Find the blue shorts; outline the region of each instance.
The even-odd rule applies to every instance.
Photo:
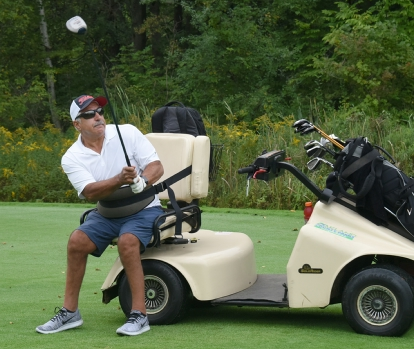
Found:
[[[154,207],[146,208],[135,214],[121,218],[113,218],[109,219],[104,217],[96,211],[93,211],[87,216],[87,220],[76,229],[83,231],[96,246],[98,248],[91,254],[99,258],[112,241],[112,240],[119,237],[125,233],[130,233],[136,236],[141,241],[141,252],[145,251],[145,248],[151,240],[153,232],[153,224],[156,218],[164,212],[160,206],[156,206]]]

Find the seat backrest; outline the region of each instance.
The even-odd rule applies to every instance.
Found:
[[[191,165],[192,165],[192,171],[191,175],[184,178],[171,186],[174,191],[177,200],[189,203],[195,199],[206,197],[208,193],[210,149],[210,139],[206,136],[199,136],[195,137],[187,134],[171,133],[150,133],[145,135],[155,148],[164,168],[164,174],[157,183],[162,181],[168,178]],[[165,191],[159,194],[160,199],[168,199],[168,192]]]

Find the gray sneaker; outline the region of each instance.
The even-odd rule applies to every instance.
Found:
[[[69,312],[63,306],[60,310],[57,306],[55,309],[56,314],[53,318],[43,325],[37,327],[36,331],[43,334],[50,334],[59,332],[73,328],[81,326],[83,323],[79,310],[77,310],[73,313]]]
[[[131,311],[130,315],[128,319],[125,324],[116,330],[116,333],[120,335],[126,335],[131,336],[138,335],[145,332],[149,331],[150,329],[149,323],[147,315],[145,315],[139,311]]]

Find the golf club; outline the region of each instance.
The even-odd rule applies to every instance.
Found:
[[[87,39],[89,46],[94,62],[96,68],[105,94],[106,99],[107,99],[111,114],[118,134],[128,167],[132,167],[127,153],[125,147],[118,125],[117,119],[114,110],[110,101],[109,97],[103,77],[96,58],[89,36],[87,36]],[[79,16],[75,16],[70,19],[66,22],[66,26],[68,30],[72,32],[77,34],[82,35],[86,34],[87,30],[87,26],[84,20]]]
[[[335,156],[336,154],[333,150],[329,149],[331,148],[328,146],[332,144],[328,141],[323,140],[325,139],[321,139],[320,143],[317,140],[313,140],[309,141],[304,145],[304,149],[306,150],[308,156],[311,157],[311,156],[322,157],[327,151],[331,156]],[[319,156],[316,152],[317,151],[321,151],[320,152]]]
[[[315,145],[322,146],[324,145],[320,142],[316,140],[312,140],[308,141],[304,146],[304,149],[307,150],[314,147]]]
[[[295,128],[295,133],[299,133],[302,135],[304,135],[314,131],[318,132],[321,136],[330,141],[330,142],[341,150],[345,147],[339,142],[335,139],[331,137],[323,131],[305,119],[302,119],[297,121],[291,126]]]
[[[328,165],[332,168],[334,168],[334,165],[328,161],[322,158],[316,157],[307,162],[307,168],[312,171],[315,171],[320,168],[321,164],[324,163]]]
[[[328,140],[322,137],[321,136],[320,143],[321,145],[325,147],[331,147],[332,145],[332,143]],[[330,136],[332,138],[333,138],[331,134]]]
[[[309,125],[310,124],[308,120],[304,119],[300,119],[300,120],[295,121],[293,125],[292,126],[292,127],[297,128],[301,127],[305,124]]]
[[[326,149],[324,147],[317,145],[313,146],[315,147],[309,148],[306,152],[307,156],[310,157],[318,157],[322,158],[326,153]]]
[[[322,137],[321,136],[320,142],[323,146],[327,147],[332,148],[332,144],[329,140]],[[339,142],[340,143],[342,142],[341,139],[334,134],[330,134],[329,137]]]

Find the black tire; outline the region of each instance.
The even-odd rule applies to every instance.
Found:
[[[345,288],[342,298],[342,307],[343,313],[349,324],[354,331],[361,334],[375,335],[380,336],[400,336],[408,330],[413,320],[414,314],[414,295],[413,297],[414,282],[411,276],[404,271],[396,267],[389,265],[375,265],[364,269],[353,276],[348,282]]]
[[[164,325],[176,323],[184,317],[191,303],[191,293],[188,284],[182,276],[173,268],[166,263],[154,260],[143,260],[142,264],[144,272],[145,286],[145,302],[150,325]],[[132,299],[130,288],[126,274],[124,272],[119,281],[119,299],[121,307],[127,317],[131,309]]]

